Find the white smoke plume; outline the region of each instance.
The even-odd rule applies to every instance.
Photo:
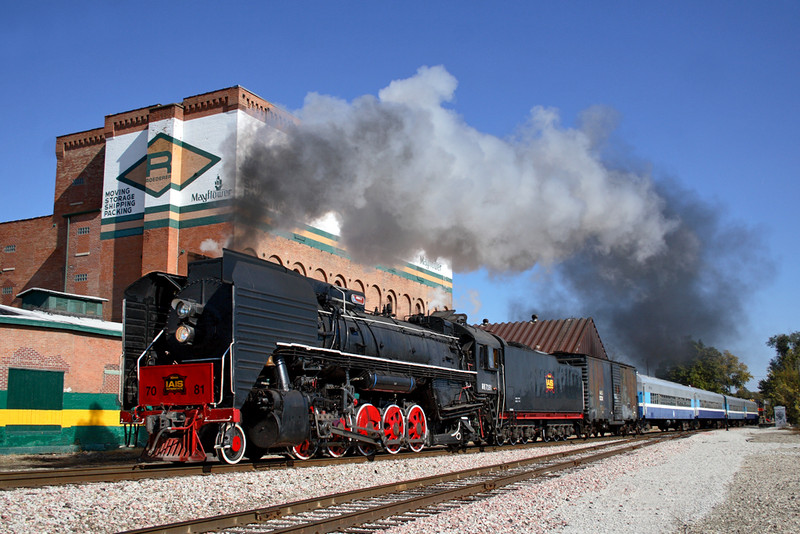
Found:
[[[476,130],[445,105],[454,98],[457,80],[441,66],[420,68],[414,77],[393,81],[375,96],[363,96],[350,102],[310,93],[298,115],[300,123],[280,132],[268,126],[239,142],[244,154],[236,174],[247,192],[237,200],[238,216],[260,222],[268,209],[273,225],[286,229],[334,212],[339,224],[342,243],[355,260],[367,264],[395,264],[423,248],[428,257],[450,258],[454,270],[462,272],[484,267],[496,272],[521,271],[540,263],[555,263],[587,248],[600,253],[622,252],[640,262],[665,251],[665,238],[676,224],[664,215],[663,203],[648,175],[612,169],[603,164],[598,149],[614,122],[610,113],[596,108],[585,114],[580,128],[561,127],[557,110],[536,107],[515,139],[502,139]]]
[[[440,288],[434,288],[431,292],[430,300],[427,303],[427,308],[430,310],[442,310],[446,307],[450,305],[452,299],[450,294],[444,290]]]
[[[229,236],[221,243],[211,238],[207,238],[201,242],[200,247],[201,252],[212,257],[217,257],[222,255],[223,249],[228,247],[232,241],[231,236]]]

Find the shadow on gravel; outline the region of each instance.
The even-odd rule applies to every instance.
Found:
[[[794,428],[777,429],[773,428],[769,428],[767,429],[759,429],[746,441],[762,443],[800,443],[800,429]]]
[[[0,456],[0,470],[47,468],[62,468],[82,466],[135,463],[140,457],[142,453],[142,448],[125,448],[115,450],[57,454],[42,454],[8,455]]]

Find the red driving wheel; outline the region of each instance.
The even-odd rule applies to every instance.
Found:
[[[361,405],[356,415],[356,428],[358,433],[372,437],[376,437],[380,435],[381,421],[381,417],[379,409],[372,404],[366,403]],[[375,450],[375,446],[368,444],[360,443],[357,447],[359,451],[362,455],[367,456],[374,454]]]
[[[421,451],[424,447],[424,443],[427,432],[427,420],[423,409],[418,405],[413,405],[408,411],[406,416],[407,424],[407,434],[409,447],[412,451],[417,452]]]
[[[344,456],[348,451],[350,447],[350,439],[335,434],[328,440],[327,451],[330,456],[334,458],[338,458]],[[344,417],[343,417],[332,424],[333,427],[349,431],[350,429]]]
[[[405,419],[400,408],[396,405],[392,404],[385,409],[382,419],[382,424],[385,441],[386,450],[391,454],[395,454],[400,451],[404,434],[405,426]]]

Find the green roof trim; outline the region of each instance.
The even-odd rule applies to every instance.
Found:
[[[108,329],[79,324],[59,322],[50,320],[19,316],[7,315],[0,315],[0,325],[4,324],[61,330],[81,332],[121,338],[122,334],[121,330]]]

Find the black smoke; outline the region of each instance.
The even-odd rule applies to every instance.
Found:
[[[593,316],[610,353],[642,364],[679,361],[688,336],[712,344],[734,337],[745,320],[747,298],[770,271],[755,231],[726,221],[723,211],[670,182],[653,180],[649,168],[614,150],[613,134],[618,116],[613,110],[594,106],[581,115],[578,127],[562,127],[558,111],[537,106],[513,138],[503,139],[476,130],[448,107],[458,83],[443,67],[423,68],[410,78],[394,81],[375,96],[366,95],[349,102],[312,93],[297,114],[300,122],[280,130],[269,125],[238,133],[234,152],[224,158],[237,178],[236,210],[239,220],[256,229],[267,219],[273,228],[288,229],[322,218],[334,221],[343,246],[354,260],[369,265],[392,265],[424,253],[428,258],[448,261],[457,273],[485,267],[490,273],[519,273],[544,264],[552,278],[535,282],[539,317]]]
[[[693,356],[688,340],[701,340],[707,345],[716,345],[722,350],[734,343],[748,324],[747,304],[755,289],[771,276],[774,269],[756,229],[729,221],[723,207],[705,201],[673,181],[662,181],[658,187],[659,196],[664,200],[664,215],[678,224],[665,236],[666,247],[662,252],[642,262],[632,260],[622,249],[601,254],[589,247],[567,259],[554,268],[547,278],[538,282],[536,310],[542,317],[592,316],[608,352],[614,357],[639,365],[642,371],[653,373],[674,364],[685,363]],[[518,315],[527,318],[532,311],[519,309]]]
[[[349,102],[315,94],[309,95],[303,108],[297,112],[300,122],[281,131],[269,126],[238,136],[237,153],[243,158],[225,157],[228,162],[237,162],[237,214],[255,228],[268,212],[273,226],[286,229],[329,215],[336,219],[342,244],[356,261],[366,264],[396,264],[423,251],[429,259],[446,258],[457,272],[485,267],[495,272],[523,271],[541,262],[555,263],[589,246],[605,251],[623,248],[640,261],[661,250],[672,222],[665,218],[651,180],[647,174],[620,171],[605,166],[594,149],[604,130],[613,123],[614,113],[595,108],[578,128],[561,127],[557,110],[534,107],[528,120],[513,139],[502,139],[476,130],[445,105],[453,98],[457,80],[441,67],[421,68],[414,77],[393,82],[376,96],[364,96]]]

